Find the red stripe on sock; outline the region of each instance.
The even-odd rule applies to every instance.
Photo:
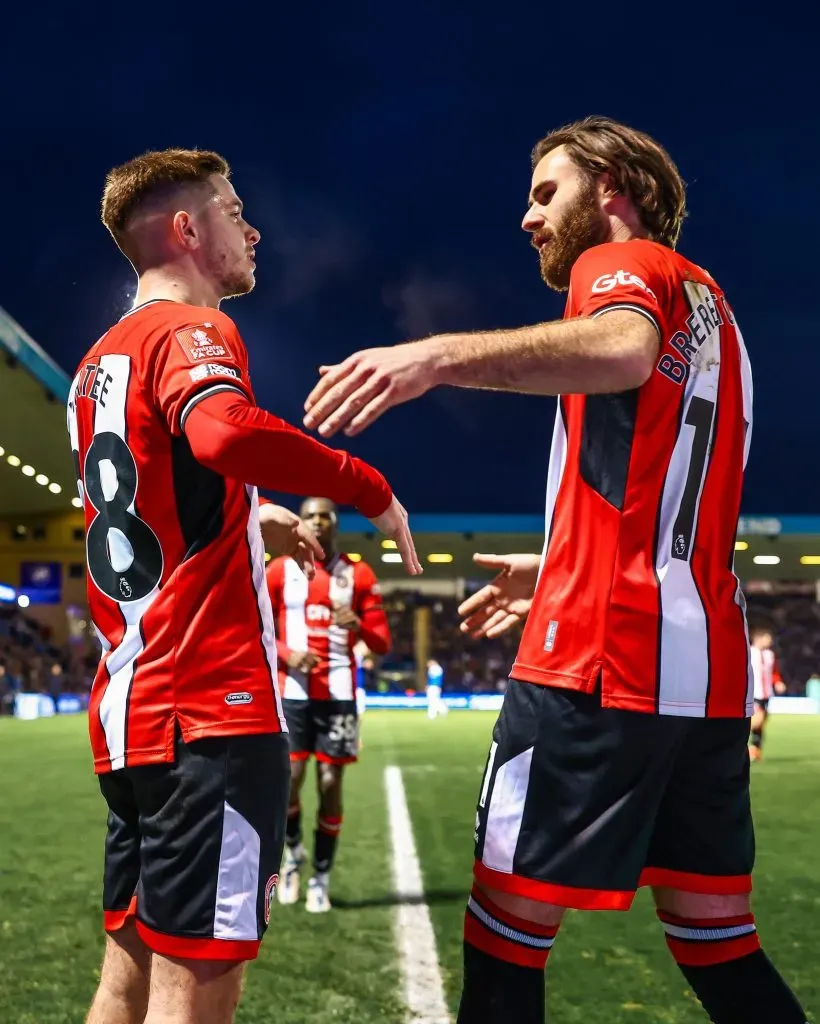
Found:
[[[550,950],[528,947],[507,939],[490,930],[468,912],[465,917],[464,936],[466,942],[494,958],[521,966],[541,970],[545,968]]]
[[[524,932],[541,937],[554,938],[560,926],[556,925],[546,925],[518,917],[501,908],[490,899],[485,892],[474,885],[471,894],[474,900],[490,915],[509,927]]]
[[[759,937],[756,931],[739,937],[717,941],[685,941],[666,935],[667,944],[677,963],[684,966],[713,966],[749,955],[761,948]]]
[[[343,821],[343,817],[327,817],[317,817],[317,829],[322,832],[328,835],[335,836],[340,832]]]

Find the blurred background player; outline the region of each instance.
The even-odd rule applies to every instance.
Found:
[[[768,704],[772,695],[785,693],[786,687],[780,674],[776,656],[773,649],[773,637],[771,631],[763,626],[752,630],[750,656],[754,682],[754,710],[751,722],[751,730],[749,752],[751,761],[761,761],[764,732],[768,716]]]
[[[276,558],[268,566],[267,579],[276,623],[280,686],[289,733],[292,774],[286,833],[286,849],[278,892],[281,904],[293,904],[299,899],[300,872],[308,856],[303,846],[300,796],[309,757],[316,757],[319,806],[314,837],[313,874],[308,883],[305,909],[315,914],[330,910],[329,881],[343,817],[342,782],[345,766],[358,760],[358,714],[355,692],[357,669],[354,648],[360,642],[377,655],[388,653],[392,639],[375,575],[367,562],[354,562],[337,550],[337,517],[335,503],[321,498],[307,498],[299,513],[325,552],[325,558],[317,562],[315,576],[309,583],[290,557]]]
[[[366,710],[366,695],[368,674],[373,670],[372,656],[366,644],[361,641],[357,641],[354,646],[353,652],[356,669],[355,696],[360,732],[361,730],[361,721]]]
[[[430,658],[427,664],[427,686],[426,690],[427,704],[427,717],[432,720],[437,717],[447,715],[448,709],[442,699],[442,690],[444,671],[443,666],[434,658]]]

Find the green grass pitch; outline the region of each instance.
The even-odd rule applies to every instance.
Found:
[[[448,1000],[455,1009],[459,990],[462,911],[470,880],[474,807],[494,716],[460,711],[431,722],[420,712],[370,712],[365,716],[362,760],[347,772],[345,822],[332,891],[334,912],[314,918],[299,907],[276,907],[260,959],[250,967],[238,1024],[399,1024],[405,1020],[393,939],[394,901],[392,894],[383,772],[388,763],[402,769]],[[24,722],[0,719],[0,1023],[5,1024],[80,1024],[95,987],[102,944],[99,903],[104,807],[92,773],[83,717]],[[755,908],[764,945],[817,1021],[820,1004],[820,718],[771,718],[763,764],[754,767],[753,784],[758,843]],[[566,920],[550,960],[549,1018],[561,1024],[693,1024],[706,1020],[669,957],[646,893],[629,914],[570,914]],[[304,804],[308,831],[316,805],[311,793]]]

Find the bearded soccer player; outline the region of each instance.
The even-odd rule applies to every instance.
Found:
[[[301,792],[309,759],[316,758],[319,804],[313,847],[313,872],[306,889],[306,910],[315,914],[330,911],[329,884],[343,817],[342,782],[345,767],[357,761],[359,749],[355,646],[360,641],[376,654],[387,654],[392,641],[375,574],[363,560],[355,562],[337,550],[338,519],[334,502],[319,498],[308,498],[302,505],[299,516],[324,550],[324,558],[317,563],[315,577],[308,582],[290,557],[272,560],[266,574],[276,626],[280,689],[289,733],[292,774],[286,833],[286,847],[278,893],[281,904],[297,903],[300,890],[300,873],[308,857],[302,842]]]
[[[772,696],[784,693],[786,688],[779,671],[777,660],[773,648],[773,637],[771,631],[765,628],[760,627],[753,630],[751,636],[750,657],[754,683],[753,695],[754,699],[754,710],[751,722],[749,753],[750,759],[754,762],[762,760],[762,750],[764,734],[768,717],[768,705]]]
[[[340,429],[355,435],[389,408],[442,384],[559,396],[547,485],[547,528],[543,555],[503,561],[497,581],[464,604],[468,631],[502,631],[532,604],[491,747],[477,810],[475,883],[466,914],[461,1024],[535,1024],[545,1019],[543,972],[566,908],[626,910],[640,885],[651,885],[668,948],[714,1023],[744,1024],[751,1019],[803,1024],[807,1017],[761,948],[749,899],[754,849],[747,746],[752,691],[743,596],[733,569],[734,542],[752,426],[752,375],[740,330],[723,291],[707,271],[685,259],[675,249],[685,210],[685,187],[669,154],[650,136],[608,119],[595,116],[552,132],[534,147],[529,205],[522,227],[531,235],[547,286],[568,293],[565,320],[506,331],[440,336],[400,346],[362,351],[324,371],[306,404],[305,424],[327,436]]]
[[[73,379],[68,405],[68,425],[86,523],[89,608],[104,650],[92,691],[89,719],[95,767],[109,809],[103,892],[107,944],[99,987],[88,1024],[230,1024],[238,1001],[244,961],[256,957],[268,920],[280,868],[289,782],[286,727],[277,686],[273,620],[265,579],[256,486],[299,493],[322,493],[355,506],[380,529],[395,536],[409,572],[419,571],[403,510],[380,473],[346,454],[329,449],[255,405],[246,350],[235,324],[218,308],[222,300],[252,290],[259,232],[247,223],[225,161],[213,152],[171,150],[143,155],[109,173],[102,202],[103,221],[139,275],[135,306],[90,349]],[[281,541],[311,573],[309,544],[321,548],[280,509]]]

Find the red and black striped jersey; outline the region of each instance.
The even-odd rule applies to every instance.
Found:
[[[111,328],[88,352],[73,379],[68,405],[68,425],[80,493],[85,509],[89,611],[104,649],[89,700],[90,731],[96,772],[173,759],[176,727],[187,742],[206,736],[283,731],[285,727],[277,687],[273,618],[267,588],[256,488],[208,469],[194,458],[183,428],[191,410],[206,397],[228,390],[253,400],[245,346],[232,320],[220,311],[161,300],[137,307]]]
[[[751,678],[744,598],[732,566],[743,479],[752,431],[752,378],[742,335],[725,295],[709,274],[666,247],[644,240],[599,245],[585,252],[573,267],[565,318],[605,316],[609,311],[629,309],[649,319],[657,328],[661,343],[655,370],[642,388],[619,394],[567,395],[559,397],[548,476],[545,545],[534,601],[512,673],[516,679],[592,692],[600,683],[603,705],[636,711],[686,716],[744,717],[751,713]]]

